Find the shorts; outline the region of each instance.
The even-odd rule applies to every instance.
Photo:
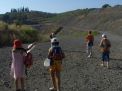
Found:
[[[87,45],[87,49],[91,49],[93,46],[93,42],[88,42]]]
[[[102,61],[104,61],[108,62],[110,60],[109,57],[109,52],[103,52],[102,55]]]
[[[53,64],[50,66],[49,71],[52,72],[60,72],[62,68],[62,62],[59,60],[54,60]]]

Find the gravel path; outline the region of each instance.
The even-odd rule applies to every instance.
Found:
[[[108,33],[107,32],[108,37],[110,40],[112,44],[111,52],[110,59],[111,57],[110,64],[110,69],[108,69],[105,67],[100,67],[100,61],[101,63],[99,48],[98,46],[100,39],[101,36],[98,35],[95,39],[94,53],[93,57],[89,59],[86,54],[85,51],[85,46],[83,38],[74,39],[70,40],[63,40],[61,41],[61,45],[65,52],[66,56],[66,57],[63,61],[63,67],[61,77],[62,82],[61,87],[62,91],[122,91],[122,53],[122,37]],[[48,89],[50,86],[51,85],[50,78],[48,71],[48,69],[43,66],[43,62],[44,60],[47,56],[47,52],[50,45],[50,43],[40,43],[42,44],[38,44],[34,50],[32,51],[34,58],[34,64],[32,68],[28,71],[28,78],[26,79],[26,83],[27,91],[49,91]],[[15,88],[13,83],[13,79],[10,77],[9,73],[10,69],[11,53],[11,47],[7,47],[5,48],[0,48],[0,56],[1,54],[0,61],[0,91],[14,91]]]

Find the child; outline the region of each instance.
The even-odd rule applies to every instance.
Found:
[[[12,52],[12,58],[11,71],[11,75],[15,80],[16,87],[16,91],[25,91],[24,85],[25,71],[24,63],[25,57],[27,53],[26,51],[31,48],[32,48],[32,47],[34,44],[29,48],[27,50],[22,47],[22,42],[18,39],[16,39],[15,38],[13,47]]]
[[[60,82],[61,84],[60,77],[61,68],[62,62],[63,57],[64,59],[64,54],[60,46],[59,47],[59,43],[57,39],[58,38],[54,38],[52,39],[52,43],[53,47],[52,45],[50,49],[49,48],[48,58],[52,60],[51,61],[50,66],[51,64],[50,69],[51,79],[53,83],[53,87],[49,89],[51,90],[49,91],[60,91]]]

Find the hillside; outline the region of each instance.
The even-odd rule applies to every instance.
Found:
[[[117,6],[106,8],[101,8],[85,9],[81,10],[83,9],[81,9],[73,11],[60,14],[55,17],[51,18],[51,21],[55,23],[56,24],[57,24],[61,25],[65,27],[66,31],[71,31],[73,30],[74,32],[78,30],[79,31],[83,31],[91,29],[91,30],[100,31],[109,31],[113,33],[115,33],[121,35],[122,25],[122,6],[120,5],[118,6]]]
[[[102,30],[109,31],[114,31],[112,32],[118,31],[118,33],[120,33],[122,28],[121,26],[122,20],[122,5],[116,5],[116,6],[104,8],[95,8],[87,9],[89,8],[84,9],[80,9],[72,11],[56,14],[52,13],[48,13],[39,11],[26,10],[29,8],[23,8],[18,11],[13,9],[9,12],[0,15],[0,20],[5,21],[3,22],[13,23],[17,23],[19,20],[21,23],[22,24],[33,25],[37,27],[37,29],[42,29],[45,27],[49,27],[47,26],[52,25],[52,27],[60,25],[60,26],[64,26],[66,29],[73,30],[85,30],[90,29],[102,31]],[[41,28],[42,26],[43,28]],[[36,25],[37,24],[39,25]]]

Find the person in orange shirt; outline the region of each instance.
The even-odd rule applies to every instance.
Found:
[[[86,37],[86,43],[88,56],[90,58],[92,55],[92,49],[94,41],[94,37],[92,33],[92,31],[88,31],[88,35]]]

